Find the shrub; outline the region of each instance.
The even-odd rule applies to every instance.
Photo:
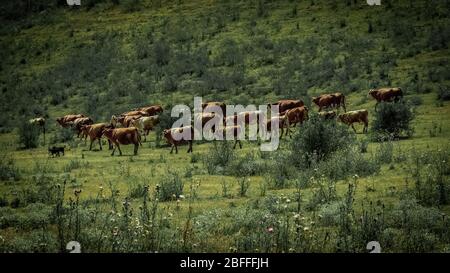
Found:
[[[25,120],[23,120],[22,122],[21,120],[18,130],[19,139],[19,143],[26,149],[34,148],[38,147],[38,143],[40,132],[39,128]]]
[[[446,101],[450,100],[450,89],[447,87],[440,86],[437,96],[437,99],[442,101]]]
[[[71,128],[59,128],[55,133],[52,138],[51,137],[50,143],[54,144],[56,143],[69,142],[73,140],[74,132],[75,131]]]
[[[292,160],[297,166],[302,167],[308,166],[315,160],[322,160],[330,156],[334,152],[348,146],[356,140],[355,135],[349,131],[347,127],[332,120],[324,120],[317,115],[312,114],[307,122],[302,125],[294,136],[291,142]]]
[[[225,172],[227,167],[232,161],[235,157],[234,151],[229,141],[214,141],[213,146],[203,157],[203,163],[207,170],[209,174],[220,174]]]
[[[158,187],[159,192],[158,193],[159,199],[162,201],[166,201],[178,199],[183,192],[184,183],[183,182],[178,174],[174,172],[169,172],[164,175],[160,181],[159,188]]]
[[[404,134],[408,137],[411,137],[413,133],[413,129],[411,126],[411,122],[414,118],[414,114],[409,104],[402,102],[397,103],[382,103],[378,105],[378,109],[375,113],[374,119],[372,123],[373,138],[377,140],[383,140],[383,138],[390,137],[398,138]]]
[[[11,180],[18,180],[20,177],[20,173],[19,169],[15,166],[15,162],[13,158],[7,156],[7,155],[4,155],[0,156],[0,181],[13,179]]]

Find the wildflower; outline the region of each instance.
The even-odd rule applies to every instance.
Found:
[[[303,230],[304,231],[306,232],[309,231],[309,227],[304,227]]]
[[[270,233],[273,233],[274,229],[271,227],[270,227],[266,230]]]
[[[296,214],[298,213],[294,214],[293,218],[296,219],[298,219],[300,216],[300,214]]]
[[[292,201],[290,199],[286,199],[286,202],[289,203]]]
[[[185,196],[183,195],[179,195],[180,200],[181,199],[185,199]]]
[[[119,231],[118,227],[114,227],[113,232],[112,231],[113,236],[117,236],[119,232]]]

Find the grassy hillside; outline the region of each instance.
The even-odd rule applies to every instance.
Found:
[[[186,252],[364,252],[368,241],[380,241],[384,252],[448,252],[450,247],[449,165],[450,123],[449,82],[449,3],[441,1],[382,1],[382,6],[369,6],[363,1],[88,1],[79,8],[69,8],[60,3],[36,5],[21,14],[3,5],[0,33],[0,87],[2,91],[0,123],[1,162],[0,167],[0,252],[47,252],[64,251],[66,242],[77,239],[88,252],[132,252],[139,251]],[[368,135],[348,133],[347,146],[331,154],[329,158],[306,165],[300,162],[304,151],[295,148],[304,127],[297,128],[293,139],[282,140],[278,152],[260,153],[258,142],[244,141],[242,150],[231,151],[230,146],[203,142],[194,144],[194,154],[186,154],[186,147],[180,147],[180,154],[171,154],[153,131],[137,156],[132,156],[132,146],[123,146],[124,157],[111,157],[108,151],[88,151],[88,145],[78,139],[61,140],[64,133],[53,121],[56,117],[71,113],[84,113],[99,121],[109,121],[110,116],[138,106],[161,103],[166,111],[176,104],[193,105],[193,96],[235,104],[265,104],[281,98],[301,98],[307,103],[313,116],[317,109],[309,100],[315,94],[340,91],[347,95],[348,110],[369,109],[370,126],[375,118],[374,101],[366,95],[370,88],[399,85],[405,92],[405,100],[415,113],[412,138],[376,143]],[[38,114],[48,118],[47,144],[34,149],[24,149],[18,142],[18,126]],[[63,158],[48,158],[47,151],[48,142],[65,144],[70,148]],[[345,130],[341,126],[328,125],[331,130]]]

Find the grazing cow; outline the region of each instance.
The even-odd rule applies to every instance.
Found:
[[[90,145],[89,149],[91,152],[92,148],[93,142],[98,139],[100,150],[102,150],[102,146],[101,139],[103,130],[107,128],[113,127],[109,124],[105,123],[96,123],[98,124],[87,125],[83,125],[81,128],[82,134],[87,137],[88,135],[90,139]],[[112,149],[112,145],[110,140],[108,138],[109,148],[110,149]]]
[[[280,115],[284,115],[284,113],[288,110],[293,108],[298,107],[304,106],[304,102],[301,100],[293,100],[287,99],[285,100],[279,100],[278,102],[274,103],[271,104],[272,105],[278,105],[279,107],[279,109]],[[270,107],[270,103],[269,105]]]
[[[240,149],[242,149],[242,145],[240,139],[238,139],[241,133],[241,126],[237,125],[233,125],[235,126],[224,126],[219,129],[225,141],[226,139],[227,141],[227,136],[233,136],[233,137],[235,141],[233,148],[234,150],[238,142],[239,144]]]
[[[146,141],[146,137],[149,133],[149,131],[153,129],[159,122],[159,118],[158,114],[153,116],[145,117],[141,117],[132,121],[131,122],[131,126],[138,128],[139,132],[144,135],[144,141]]]
[[[184,143],[188,143],[189,144],[188,153],[191,152],[192,154],[192,146],[194,134],[194,130],[193,126],[187,126],[183,127],[167,129],[163,130],[163,135],[166,140],[171,146],[172,147],[170,153],[172,154],[174,147],[176,151],[176,153],[178,153],[178,151],[177,146]],[[186,133],[186,131],[190,131],[190,138],[186,139],[181,138],[181,134]],[[178,138],[176,139],[175,138],[174,134],[177,134]]]
[[[90,125],[94,123],[92,119],[88,117],[84,117],[80,118],[78,118],[71,122],[67,123],[70,124],[74,129],[77,133],[77,137],[79,138],[81,133],[82,133],[81,127],[84,125]]]
[[[290,109],[285,112],[285,114],[289,122],[289,125],[293,125],[295,127],[297,123],[298,123],[302,124],[304,121],[308,119],[308,108],[305,106],[300,106],[302,107],[298,107]]]
[[[69,115],[66,115],[62,117],[57,118],[56,120],[59,124],[61,126],[65,128],[69,127],[72,124],[70,123],[76,120],[76,119],[85,117],[85,115],[81,114],[73,114]]]
[[[34,118],[29,120],[29,123],[33,125],[38,126],[42,129],[43,133],[44,143],[45,146],[45,126],[46,122],[45,118],[41,117],[37,117],[39,118]]]
[[[281,132],[280,139],[281,139],[284,133],[284,128],[286,128],[287,129],[286,134],[287,136],[289,132],[289,121],[286,115],[281,115],[283,116],[275,116],[270,118],[266,123],[266,132],[272,132],[272,123],[274,123],[278,125],[279,130],[281,130]]]
[[[225,115],[226,108],[226,104],[222,102],[205,102],[207,103],[202,103],[202,108],[204,112],[211,111],[214,109],[210,109],[214,106],[218,106],[217,107],[221,108],[223,116],[224,115]]]
[[[392,100],[397,101],[403,97],[403,93],[401,88],[395,87],[397,88],[389,88],[371,89],[368,94],[374,98],[375,98],[377,102],[375,106],[375,111],[379,102],[391,102]]]
[[[150,106],[142,107],[134,110],[139,111],[146,112],[148,116],[153,116],[163,112],[163,109],[161,105],[152,105],[154,106]]]
[[[123,155],[120,148],[120,144],[125,145],[134,144],[134,155],[137,155],[138,151],[138,148],[140,144],[140,135],[138,129],[134,127],[130,127],[126,128],[103,128],[102,135],[112,142],[115,146],[111,155],[113,156],[117,147],[119,151],[120,155]]]
[[[365,108],[360,110],[350,111],[346,113],[340,114],[338,117],[341,122],[348,125],[352,127],[356,134],[356,129],[354,128],[353,123],[357,123],[356,122],[364,124],[363,133],[367,133],[368,123],[368,112]]]
[[[59,157],[61,152],[64,157],[65,153],[65,147],[61,147],[54,146],[50,147],[48,149],[49,156],[51,155],[53,158],[55,155]]]
[[[324,119],[334,119],[336,116],[336,112],[334,111],[326,111],[324,112],[319,112],[319,116],[323,118]]]
[[[125,116],[122,123],[123,127],[125,127],[126,128],[131,126],[132,122],[142,117],[142,115],[132,115],[128,116]]]
[[[341,93],[337,92],[338,93],[330,94],[323,94],[319,96],[315,97],[312,97],[312,101],[319,107],[319,112],[324,108],[331,107],[335,107],[338,109],[342,106],[344,110],[346,113],[345,97],[346,96]]]

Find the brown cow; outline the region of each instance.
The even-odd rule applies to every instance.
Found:
[[[120,144],[125,145],[134,144],[134,155],[137,155],[138,151],[138,148],[140,144],[140,135],[137,128],[133,127],[127,128],[115,128],[117,129],[109,128],[103,128],[102,135],[112,142],[115,146],[111,155],[113,156],[117,147],[119,150],[120,155],[123,155],[120,148]]]
[[[225,115],[226,108],[226,104],[222,102],[217,102],[218,101],[214,102],[210,102],[202,103],[202,108],[204,112],[209,111],[213,111],[212,106],[217,106],[222,109],[222,114]]]
[[[367,133],[368,123],[368,112],[365,108],[360,110],[350,111],[346,113],[340,114],[338,117],[341,122],[348,125],[352,127],[356,134],[356,129],[354,128],[353,123],[357,123],[356,122],[364,124],[363,133]]]
[[[102,150],[102,145],[101,140],[102,134],[104,129],[113,127],[109,124],[105,123],[96,123],[98,124],[87,125],[83,125],[81,128],[83,135],[90,138],[90,145],[89,149],[91,152],[93,143],[97,139],[99,143],[100,150]],[[108,138],[109,148],[110,149],[112,149],[112,145],[110,140]]]
[[[302,107],[297,107],[286,111],[285,114],[288,119],[289,123],[289,125],[293,125],[295,127],[297,123],[298,123],[302,124],[304,121],[308,119],[308,107],[304,106],[300,106]]]
[[[298,107],[304,106],[304,102],[301,100],[296,100],[287,99],[283,100],[279,100],[278,102],[274,103],[271,104],[272,105],[278,105],[279,107],[279,109],[280,115],[284,115],[286,111],[293,108]],[[270,107],[270,103],[269,105]]]
[[[143,116],[148,116],[148,113],[145,111],[137,110],[132,111],[126,112],[121,114],[120,116],[138,116],[136,115]]]
[[[173,149],[174,147],[176,151],[176,153],[178,153],[177,145],[178,146],[179,145],[187,142],[189,144],[188,153],[191,152],[192,154],[192,146],[194,134],[194,128],[191,126],[187,126],[183,127],[167,129],[166,128],[163,132],[164,137],[171,146],[172,147],[170,152],[172,155]],[[191,136],[186,139],[181,138],[182,134],[187,132],[185,131],[190,131],[190,135]],[[176,133],[178,138],[176,140],[174,134]]]
[[[78,118],[71,122],[68,122],[68,124],[72,126],[77,133],[77,137],[79,138],[81,133],[82,133],[81,128],[83,125],[90,125],[94,123],[92,119],[88,117],[81,117],[83,118]]]
[[[148,116],[152,116],[163,112],[163,109],[161,105],[152,105],[154,106],[150,106],[142,107],[135,110],[138,111],[146,112]]]
[[[71,125],[70,122],[72,122],[79,118],[82,118],[86,116],[82,114],[69,114],[71,115],[66,115],[62,117],[57,118],[56,120],[59,124],[61,126],[65,128],[69,127]]]
[[[37,117],[39,118],[34,118],[29,120],[29,123],[33,125],[38,126],[42,129],[43,133],[43,137],[44,143],[45,145],[45,135],[46,129],[45,127],[46,123],[46,119],[42,117]]]
[[[235,126],[224,126],[219,129],[219,133],[221,133],[225,141],[226,139],[227,141],[227,136],[233,136],[233,137],[235,141],[233,148],[234,150],[238,142],[241,150],[242,149],[242,145],[240,140],[238,137],[240,136],[241,132],[241,126],[237,125],[233,125]]]
[[[266,123],[266,132],[272,132],[272,123],[274,123],[278,124],[278,127],[281,132],[280,139],[281,139],[284,133],[284,128],[286,128],[287,129],[286,134],[287,136],[289,133],[289,120],[288,120],[286,115],[282,115],[284,116],[275,116],[270,118]]]
[[[397,101],[404,96],[401,88],[395,87],[397,88],[389,88],[371,89],[368,94],[370,95],[377,100],[377,102],[375,106],[375,111],[379,102],[389,102],[393,100],[396,102]]]
[[[345,100],[345,96],[341,93],[336,93],[332,94],[323,94],[319,96],[315,97],[312,97],[312,101],[319,107],[319,112],[324,108],[331,107],[335,107],[339,109],[340,106],[342,106],[344,110],[344,112],[346,111]]]

